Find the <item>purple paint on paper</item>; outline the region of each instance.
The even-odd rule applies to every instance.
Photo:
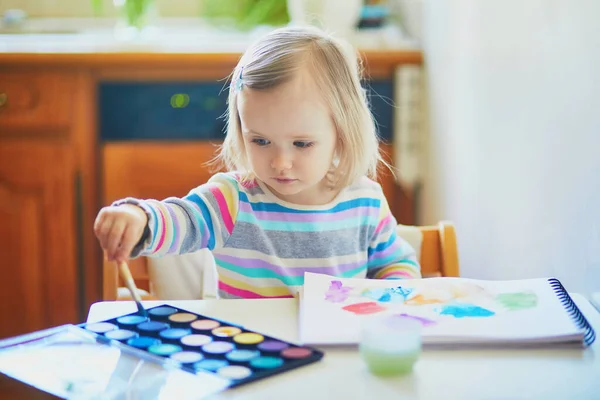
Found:
[[[401,314],[397,314],[393,316],[398,317],[410,319],[420,322],[422,326],[428,326],[435,325],[436,321],[426,318],[407,314],[403,313]]]
[[[329,288],[325,294],[325,300],[330,302],[337,303],[345,301],[349,296],[352,287],[342,286],[342,282],[337,280],[332,280]]]

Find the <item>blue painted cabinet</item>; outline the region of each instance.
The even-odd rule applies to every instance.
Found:
[[[102,141],[127,141],[144,140],[177,141],[204,140],[221,141],[224,136],[227,95],[227,82],[222,82],[102,82],[99,87],[99,115],[100,137]],[[381,137],[388,141],[392,138],[393,118],[393,83],[388,80],[375,80],[366,83],[371,109],[376,120]]]

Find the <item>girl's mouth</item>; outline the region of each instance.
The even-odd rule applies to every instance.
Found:
[[[292,183],[296,181],[296,179],[289,178],[285,178],[277,177],[278,178],[274,178],[278,183],[283,184],[287,184]]]

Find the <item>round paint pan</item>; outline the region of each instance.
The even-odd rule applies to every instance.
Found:
[[[192,329],[201,333],[206,333],[211,331],[214,329],[218,328],[221,324],[217,321],[208,319],[200,319],[193,321],[190,325]]]
[[[212,337],[207,335],[197,334],[193,334],[182,337],[180,341],[182,345],[194,348],[198,348],[213,341]]]
[[[265,353],[271,353],[273,354],[278,353],[290,347],[287,343],[275,340],[265,340],[257,345],[257,349]]]
[[[118,326],[114,324],[106,322],[99,322],[97,323],[92,323],[85,325],[85,329],[98,334],[105,334],[106,332],[118,329]]]
[[[313,354],[313,351],[307,348],[299,347],[290,347],[281,351],[281,356],[282,356],[287,359],[303,359],[309,357]]]
[[[194,314],[186,312],[179,312],[168,316],[168,322],[171,324],[178,326],[183,327],[183,326],[188,327],[190,323],[198,319],[198,316]]]
[[[260,334],[251,332],[245,332],[235,335],[233,338],[234,343],[242,347],[247,348],[256,348],[256,345],[264,341],[264,336]]]
[[[201,348],[204,353],[212,355],[223,355],[235,349],[235,345],[229,342],[219,341],[215,341],[202,346]]]
[[[226,359],[231,362],[240,363],[250,362],[249,361],[260,356],[260,352],[256,350],[237,349],[229,352],[225,355]]]
[[[195,363],[200,361],[204,358],[202,354],[197,352],[189,351],[182,351],[174,353],[170,357],[170,358],[179,362],[183,364],[190,364]]]
[[[160,340],[155,338],[144,336],[140,336],[138,337],[129,339],[127,342],[127,345],[140,349],[147,349],[148,347],[160,344],[161,342]]]
[[[136,328],[142,335],[153,336],[157,336],[160,331],[171,328],[167,323],[156,321],[148,321],[138,324]]]
[[[182,338],[191,334],[191,330],[187,329],[179,328],[170,328],[162,330],[158,333],[158,334],[161,339],[166,340],[171,340],[178,341]]]
[[[215,359],[205,359],[193,364],[193,367],[197,370],[204,370],[208,371],[215,372],[221,368],[225,367],[225,366],[229,365],[227,361],[223,360]]]
[[[117,318],[116,322],[120,325],[126,327],[131,327],[147,321],[149,320],[145,317],[140,315],[128,315]]]
[[[161,356],[170,356],[178,352],[182,351],[182,347],[177,345],[161,343],[161,344],[152,345],[146,350],[150,353]]]
[[[223,339],[230,339],[234,336],[239,334],[243,331],[240,328],[232,326],[224,326],[213,329],[212,332],[211,330],[212,335]]]
[[[217,374],[222,377],[230,379],[239,380],[247,378],[252,375],[252,370],[244,366],[230,365],[232,366],[226,366],[222,367],[217,370]]]
[[[178,310],[172,307],[168,306],[159,306],[147,310],[148,313],[151,317],[153,319],[167,320],[169,316],[178,312]]]
[[[273,369],[282,366],[284,362],[282,358],[278,357],[266,356],[261,356],[250,360],[250,366],[257,369]]]
[[[128,340],[130,339],[139,337],[138,333],[130,330],[122,329],[118,329],[116,330],[112,330],[105,333],[104,336],[109,339],[114,340],[121,341]]]

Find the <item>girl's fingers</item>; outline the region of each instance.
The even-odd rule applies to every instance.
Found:
[[[99,241],[100,245],[102,249],[107,250],[108,240],[112,226],[115,220],[111,218],[105,218],[98,227],[97,230],[96,235]]]
[[[103,234],[104,234],[108,233],[104,231],[106,228],[107,222],[112,219],[110,214],[105,207],[101,209],[96,218],[94,224],[94,228],[93,228],[96,235],[99,236]],[[109,229],[110,227],[110,222],[108,227]]]
[[[109,261],[114,260],[120,244],[121,244],[126,225],[126,224],[118,220],[113,223],[109,233],[106,240],[106,247],[105,249],[107,253]]]
[[[113,207],[106,207],[101,209],[94,223],[94,231],[99,241],[100,245],[104,250],[109,261],[126,261],[134,247],[139,240],[143,232],[143,229],[135,226],[140,223],[134,214],[124,206],[123,208]]]
[[[133,249],[139,240],[141,235],[132,225],[126,226],[122,235],[122,239],[120,244],[115,254],[116,261],[123,262],[127,261]]]

